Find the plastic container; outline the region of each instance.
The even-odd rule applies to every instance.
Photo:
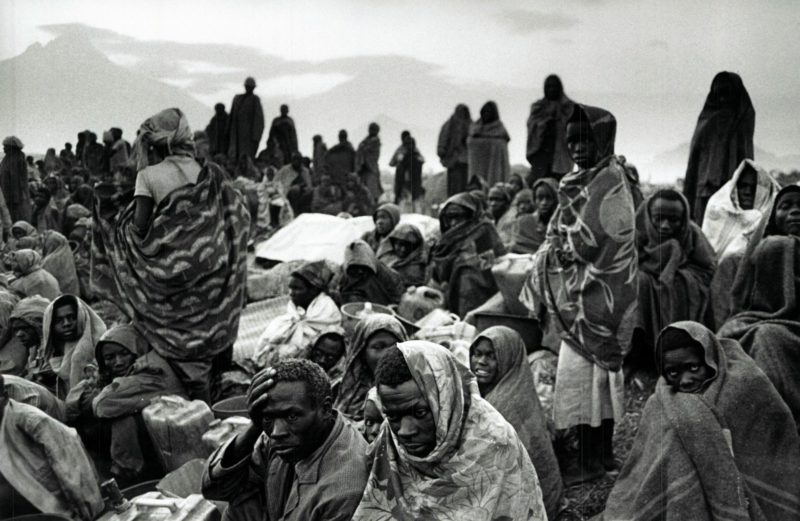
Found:
[[[178,468],[190,460],[197,458],[205,458],[208,454],[202,442],[202,436],[207,430],[214,418],[211,410],[206,403],[199,400],[190,401],[176,396],[162,396],[154,399],[142,412],[143,419],[155,447],[159,453],[165,471],[169,472]]]
[[[538,321],[534,319],[515,315],[495,313],[475,313],[474,318],[477,330],[481,332],[493,326],[506,326],[518,332],[525,343],[527,353],[529,354],[542,348],[541,344],[543,333]]]
[[[412,322],[416,322],[429,314],[432,310],[444,307],[444,295],[438,290],[424,286],[419,287],[410,287],[402,296],[396,313],[400,316]]]
[[[351,336],[358,321],[369,314],[378,313],[386,314],[394,316],[394,311],[389,307],[368,302],[353,302],[345,304],[341,307],[341,312],[343,316],[342,325],[348,335]]]
[[[219,521],[221,517],[220,513],[215,505],[198,494],[194,494],[184,498],[169,497],[159,492],[150,492],[131,499],[132,507],[124,512],[120,513],[109,512],[100,517],[97,521]]]
[[[124,498],[130,500],[140,495],[150,492],[156,492],[159,480],[152,480],[139,483],[128,487],[122,490],[121,492]]]
[[[232,417],[242,417],[249,418],[249,415],[247,403],[247,396],[234,396],[220,401],[214,404],[211,408],[215,418],[220,420]]]
[[[251,422],[248,418],[237,416],[232,416],[222,420],[218,419],[213,421],[209,427],[209,430],[202,436],[202,440],[207,449],[209,454],[218,448],[238,434],[244,432],[249,426]]]

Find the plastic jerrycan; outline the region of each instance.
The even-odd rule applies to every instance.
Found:
[[[142,412],[145,424],[155,447],[159,452],[165,471],[170,472],[180,467],[190,460],[197,458],[204,458],[208,456],[207,450],[202,441],[202,437],[214,419],[212,411],[205,402],[198,400],[190,401],[177,396],[168,395],[155,398]]]
[[[202,440],[208,452],[208,455],[238,434],[244,432],[250,424],[250,419],[238,416],[234,416],[221,420],[217,419],[212,422],[207,432],[202,435]]]

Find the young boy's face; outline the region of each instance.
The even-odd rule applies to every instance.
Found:
[[[365,401],[364,416],[364,435],[367,442],[371,444],[378,435],[383,421],[383,418],[380,412],[371,400]]]
[[[569,153],[574,162],[582,169],[592,168],[597,162],[597,156],[598,152],[596,143],[595,143],[590,125],[587,123],[572,122],[567,124],[566,131],[566,140]]]
[[[674,392],[691,393],[696,393],[701,391],[704,383],[712,376],[712,369],[705,362],[702,349],[697,346],[687,346],[663,352],[663,363],[662,374]]]

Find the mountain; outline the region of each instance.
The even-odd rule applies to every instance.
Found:
[[[125,138],[132,142],[139,125],[149,116],[167,107],[180,107],[190,120],[205,123],[212,111],[182,90],[115,64],[84,38],[64,34],[44,45],[36,43],[16,57],[0,62],[0,92],[11,94],[0,97],[0,136],[15,134],[24,142],[28,153],[44,153],[48,147],[61,148],[65,141],[75,142],[79,130],[90,129],[101,137],[103,130],[115,126],[123,128]]]

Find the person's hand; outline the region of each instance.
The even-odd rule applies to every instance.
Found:
[[[263,421],[263,410],[267,402],[269,392],[276,383],[272,378],[277,372],[273,369],[269,367],[255,375],[251,383],[247,396],[248,412],[254,426],[261,428]]]

